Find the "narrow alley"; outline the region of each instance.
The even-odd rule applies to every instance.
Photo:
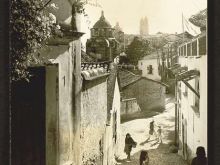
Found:
[[[187,165],[186,161],[185,161],[176,153],[171,153],[170,151],[170,147],[173,141],[174,141],[175,115],[174,101],[173,98],[167,98],[166,101],[166,110],[163,112],[153,117],[144,119],[138,119],[123,123],[121,126],[122,136],[121,140],[120,153],[117,164],[128,165],[139,165],[139,161],[140,151],[143,150],[148,150],[149,159],[150,161],[150,165]],[[157,131],[158,126],[161,126],[162,130],[162,134],[163,142],[163,143],[158,144],[156,138],[154,141],[154,138],[148,142],[144,142],[148,137],[149,128],[149,124],[152,120],[153,118],[155,122],[156,129]],[[126,159],[126,155],[123,151],[124,147],[124,141],[126,133],[130,133],[132,137],[137,143],[137,147],[132,149],[131,156],[131,161],[127,161]]]
[[[207,165],[208,127],[208,97],[208,83],[207,24],[207,5],[205,0],[201,0],[201,5],[199,9],[194,9],[191,1],[177,0],[158,1],[134,0],[127,1],[123,0],[24,0],[20,1],[12,0],[10,7],[10,61],[9,76],[10,100],[7,113],[10,118],[9,126],[4,128],[9,128],[7,141],[4,145],[9,146],[10,165],[132,165],[181,165],[198,164]]]

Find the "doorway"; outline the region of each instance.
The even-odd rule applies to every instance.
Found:
[[[12,140],[11,148],[12,156],[11,154],[12,165],[45,165],[45,150],[46,152],[45,145],[45,120],[46,116],[45,111],[46,104],[45,97],[45,67],[34,67],[29,69],[30,74],[32,75],[28,82],[24,80],[17,81],[12,83],[11,92],[11,110],[12,114],[11,119],[11,142]]]

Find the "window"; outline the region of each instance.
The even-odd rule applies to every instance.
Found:
[[[193,98],[194,96],[193,105],[191,106],[194,111],[196,115],[199,115],[199,104],[200,100],[198,96],[195,94],[194,94]],[[195,81],[195,89],[198,94],[200,93],[199,80],[199,78],[196,78]]]
[[[192,41],[192,56],[197,56],[197,41],[196,39],[193,43]]]
[[[117,112],[114,112],[113,117],[113,137],[115,144],[117,141]]]
[[[186,98],[188,95],[188,88],[185,84],[185,90],[183,94]]]
[[[183,45],[181,48],[181,55],[182,57],[184,53],[183,52]]]
[[[206,53],[206,36],[199,38],[199,55],[205,55]]]
[[[99,34],[99,31],[98,30],[94,30],[95,37],[96,36],[100,35]]]
[[[113,34],[111,29],[109,29],[109,37],[112,37]]]
[[[181,82],[178,82],[178,94],[180,101],[181,99]]]
[[[197,93],[199,94],[200,93],[199,89],[200,91],[199,86],[199,80],[197,79],[195,79],[195,88]],[[194,106],[199,109],[199,97],[195,95],[194,98],[195,96]]]
[[[184,51],[183,49],[184,53],[183,55],[186,56],[186,52],[187,54],[186,49],[186,45],[183,46]]]
[[[153,74],[153,69],[152,65],[150,65],[147,67],[148,73],[149,74]]]
[[[188,44],[187,45],[187,56],[191,56],[191,43],[190,43]]]
[[[105,36],[105,30],[103,29],[101,29],[100,32],[101,35],[99,36]]]

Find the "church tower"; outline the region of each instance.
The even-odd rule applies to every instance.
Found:
[[[146,16],[143,18],[141,18],[140,23],[140,35],[143,36],[149,35],[149,28],[148,19]]]
[[[94,24],[93,28],[91,28],[91,38],[87,40],[86,45],[86,51],[88,55],[92,56],[98,60],[96,61],[112,61],[115,55],[116,51],[116,50],[118,47],[118,43],[114,37],[113,35],[114,29],[115,28],[112,28],[110,24],[106,19],[104,15],[104,12],[102,11],[100,19]]]

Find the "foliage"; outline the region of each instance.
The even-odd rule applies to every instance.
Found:
[[[137,65],[139,59],[149,54],[150,50],[149,41],[140,39],[141,38],[135,37],[128,47],[126,51],[126,52],[128,59],[131,64]]]
[[[76,0],[73,5],[75,8],[77,13],[81,13],[85,15],[85,11],[84,4],[85,6],[86,2],[80,0]]]
[[[196,14],[191,16],[189,19],[189,20],[192,24],[201,28],[205,28],[206,27],[207,17],[207,9],[205,9]]]
[[[10,44],[11,76],[12,80],[27,79],[28,77],[27,67],[32,58],[33,53],[44,44],[45,40],[49,38],[54,27],[49,14],[45,10],[41,10],[44,6],[43,1],[39,0],[12,0],[10,8],[11,12],[10,19]]]

